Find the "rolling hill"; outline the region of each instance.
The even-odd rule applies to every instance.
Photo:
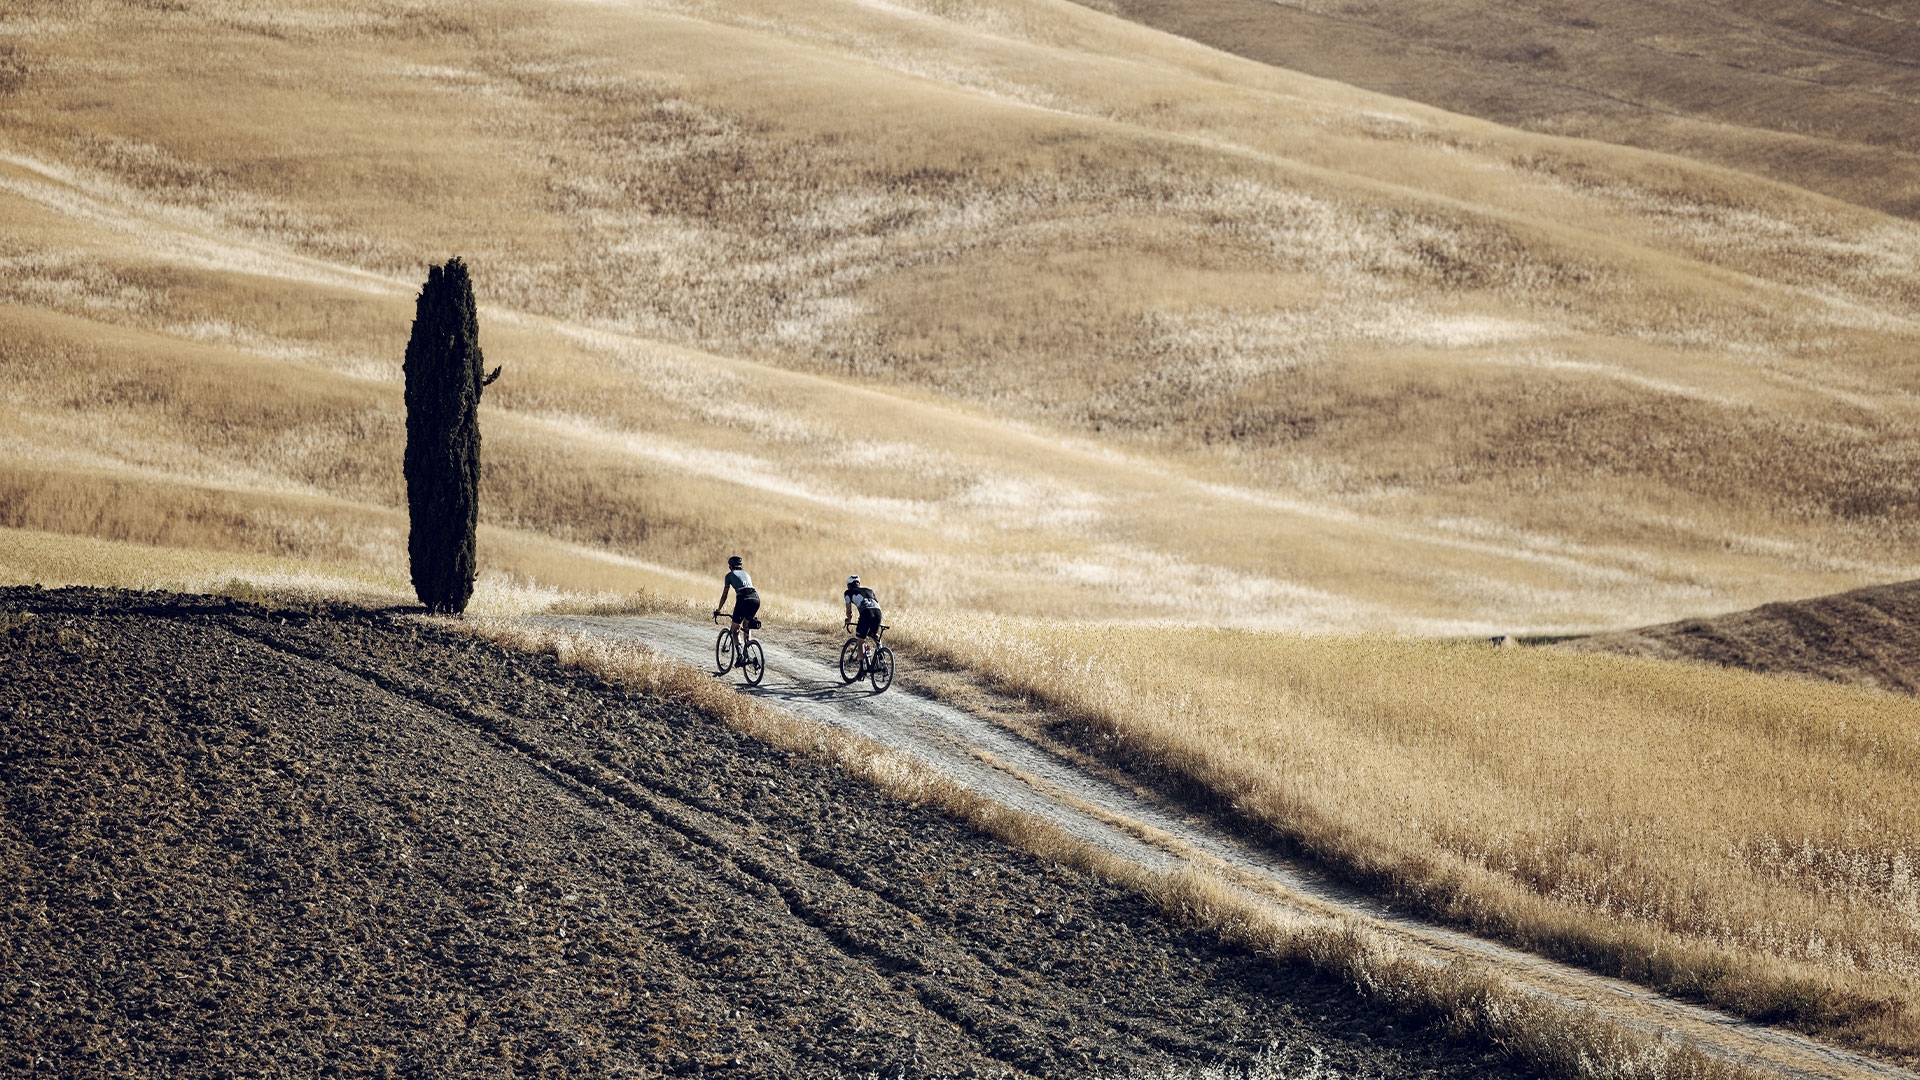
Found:
[[[423,266],[458,252],[477,270],[485,348],[508,373],[488,394],[483,603],[510,610],[642,586],[690,596],[724,555],[742,550],[797,612],[857,567],[905,604],[1306,629],[1589,630],[1914,576],[1917,227],[1897,215],[1718,164],[1502,126],[1243,59],[1070,3],[485,3],[450,14],[426,3],[311,2],[273,8],[200,0],[162,6],[27,4],[3,28],[8,91],[0,106],[0,197],[9,226],[0,265],[7,415],[0,419],[0,560],[9,579],[205,585],[238,576],[404,595],[398,360]]]
[[[479,612],[672,609],[709,602],[726,555],[747,556],[775,628],[830,621],[841,575],[857,570],[887,598],[903,646],[1049,710],[1085,752],[1201,793],[1368,889],[1460,927],[1910,1063],[1917,1052],[1914,799],[1911,698],[1562,650],[1483,650],[1468,635],[1591,632],[1920,579],[1920,226],[1914,218],[1911,25],[1897,4],[1606,4],[1571,15],[1465,0],[1423,7],[1036,0],[478,0],[16,2],[0,30],[0,580],[406,602],[400,358],[425,267],[459,254],[474,268],[487,361],[506,370],[486,395]],[[1727,658],[1839,654],[1770,615],[1716,623]],[[1814,612],[1859,621],[1879,600]],[[1884,681],[1893,661],[1866,655],[1855,667]]]
[[[1614,0],[1573,9],[1487,0],[1454,0],[1416,5],[1268,0],[1088,0],[1088,4],[1252,59],[1523,128],[1657,150],[1768,177],[1911,219],[1920,215],[1920,27],[1911,6],[1894,0],[1753,2]]]

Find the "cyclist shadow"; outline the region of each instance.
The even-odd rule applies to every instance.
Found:
[[[764,683],[757,687],[741,686],[742,691],[758,697],[796,701],[824,701],[871,696],[875,693],[864,679],[848,683],[832,677],[817,679],[799,679],[775,685]]]

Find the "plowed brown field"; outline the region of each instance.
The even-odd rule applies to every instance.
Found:
[[[907,806],[804,758],[759,744],[688,708],[630,694],[543,658],[474,643],[401,617],[346,608],[269,611],[216,599],[90,591],[6,590],[0,602],[0,1073],[73,1077],[651,1075],[1104,1075],[1185,1063],[1250,1063],[1273,1048],[1350,1073],[1435,1077],[1498,1074],[1486,1055],[1364,1008],[1340,987],[1169,925],[1135,894],[997,844],[927,809]]]

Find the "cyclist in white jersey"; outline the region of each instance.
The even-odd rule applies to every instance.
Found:
[[[859,638],[863,669],[869,661],[878,638],[882,612],[875,593],[871,588],[862,586],[858,574],[848,576],[843,597],[845,608],[843,623]],[[858,614],[857,627],[854,622],[856,610]]]
[[[751,629],[750,622],[757,615],[761,602],[750,576],[744,569],[742,557],[736,555],[728,558],[729,569],[723,580],[723,591],[714,615],[722,614],[725,610],[729,591],[734,593],[734,604],[731,627],[736,655],[742,655],[746,640],[750,639]]]

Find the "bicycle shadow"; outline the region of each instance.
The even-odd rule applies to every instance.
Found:
[[[757,698],[771,698],[775,701],[844,701],[853,698],[872,698],[879,694],[865,678],[855,678],[850,682],[844,682],[830,675],[819,678],[793,678],[779,682],[766,681],[752,687],[742,682],[738,685],[740,694],[752,694]],[[731,671],[707,671],[715,678],[726,678],[736,674],[739,668]]]
[[[809,702],[842,701],[876,696],[882,692],[873,690],[865,674],[849,682],[839,678],[833,667],[834,653],[828,651],[824,657],[813,655],[813,651],[802,647],[798,649],[789,648],[783,654],[785,662],[811,664],[824,661],[825,674],[818,677],[796,676],[774,684],[773,679],[782,677],[785,673],[776,673],[769,663],[767,679],[757,687],[740,682],[735,688],[740,692],[774,701]],[[740,668],[736,665],[724,671],[711,667],[707,669],[711,678],[720,679],[736,676]],[[764,642],[764,638],[755,633],[753,641]]]
[[[816,679],[799,679],[775,685],[765,682],[756,687],[743,685],[738,689],[751,695],[775,700],[820,702],[874,696],[877,692],[863,679],[848,683],[833,677]]]

